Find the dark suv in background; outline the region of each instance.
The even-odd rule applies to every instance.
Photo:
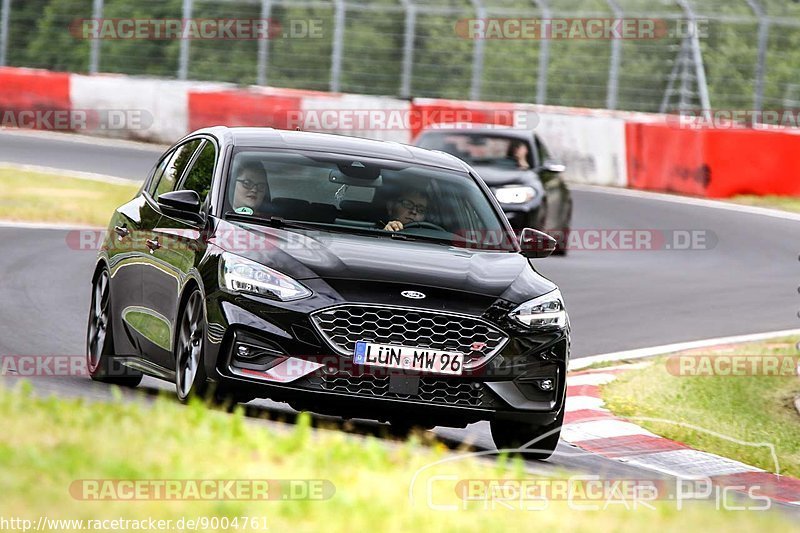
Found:
[[[539,136],[528,130],[487,125],[465,124],[442,124],[427,129],[418,136],[413,144],[427,149],[443,151],[455,156],[469,164],[491,188],[513,228],[518,232],[527,226],[550,234],[558,241],[557,254],[566,254],[566,244],[572,216],[572,198],[561,174],[565,169],[564,165],[552,159]]]

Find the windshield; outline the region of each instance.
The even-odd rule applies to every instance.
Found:
[[[321,230],[354,232],[412,240],[431,240],[474,249],[514,251],[515,247],[511,236],[484,193],[472,177],[465,173],[400,162],[313,152],[296,153],[252,148],[236,149],[229,169],[224,212],[235,212],[239,221],[252,217],[253,223],[264,223],[276,218]]]
[[[444,151],[457,157],[472,165],[479,166],[483,165],[488,166],[511,168],[530,168],[532,164],[530,144],[526,140],[507,136],[481,133],[457,132],[427,132],[421,136],[417,143],[418,146],[428,149]]]

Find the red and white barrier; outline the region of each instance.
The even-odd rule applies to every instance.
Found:
[[[300,110],[293,118],[293,126],[309,131],[316,131],[406,143],[412,142],[409,121],[412,106],[410,101],[388,97],[342,94],[323,96],[310,96],[302,100]]]
[[[4,67],[0,69],[0,109],[3,113],[0,125],[13,127],[19,124],[24,117],[23,113],[35,113],[51,111],[67,111],[71,110],[70,83],[71,76],[66,73],[58,73],[41,70]]]
[[[794,130],[720,129],[707,128],[695,129],[681,127],[673,121],[665,123],[628,123],[626,128],[629,186],[638,189],[674,192],[717,198],[724,198],[739,194],[770,195],[800,195],[800,137]]]
[[[290,129],[290,116],[298,111],[304,98],[327,94],[319,92],[289,89],[257,87],[245,89],[228,86],[221,87],[205,87],[199,86],[190,88],[187,96],[188,132],[200,128],[219,125],[236,126],[271,127],[282,129]]]
[[[186,82],[115,75],[88,76],[9,67],[0,69],[0,126],[68,129],[96,135],[170,143],[192,130],[212,125],[258,126],[328,132],[408,143],[425,128],[437,123],[462,122],[487,123],[530,129],[538,132],[553,156],[567,165],[566,177],[571,182],[675,192],[713,197],[726,197],[738,194],[759,194],[800,195],[800,136],[797,129],[774,130],[695,128],[660,115],[496,102],[481,102],[420,98],[405,100],[395,98],[264,87],[241,88],[226,83]],[[53,114],[92,115],[85,125],[81,120],[51,121],[49,113]],[[42,120],[25,121],[31,114]]]
[[[108,121],[92,131],[96,135],[160,142],[169,144],[189,132],[189,117],[187,101],[189,89],[197,83],[145,78],[138,78],[120,75],[99,75],[93,76],[71,75],[70,97],[73,109],[103,111],[109,112]]]
[[[540,112],[538,116],[539,120],[536,130],[554,157],[562,161],[567,167],[565,177],[571,182],[624,187],[628,184],[625,133],[625,119],[608,116],[574,115],[562,113]]]

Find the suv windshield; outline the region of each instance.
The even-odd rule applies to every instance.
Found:
[[[254,224],[279,219],[298,222],[322,230],[356,232],[396,238],[434,240],[458,246],[484,250],[515,250],[513,238],[474,179],[466,173],[401,162],[314,152],[284,152],[253,148],[240,148],[235,151],[228,174],[224,212],[235,212],[239,221],[251,217]]]
[[[528,168],[532,166],[530,145],[526,140],[507,136],[481,133],[427,132],[421,136],[416,145],[427,149],[443,151],[459,158],[472,165],[478,166],[483,165],[496,167],[517,168]]]

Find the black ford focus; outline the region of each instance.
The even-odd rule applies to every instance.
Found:
[[[556,241],[534,230],[524,230],[519,241],[488,188],[464,162],[450,155],[399,144],[339,136],[255,128],[216,127],[194,132],[169,149],[150,173],[136,197],[116,210],[95,268],[87,337],[87,364],[93,379],[136,387],[144,374],[174,382],[181,401],[196,396],[243,403],[261,397],[286,402],[298,410],[386,421],[402,426],[457,426],[488,419],[497,447],[513,447],[540,437],[531,446],[541,458],[549,456],[557,443],[564,412],[566,366],[569,358],[569,320],[558,288],[535,271],[529,259],[550,254]]]

